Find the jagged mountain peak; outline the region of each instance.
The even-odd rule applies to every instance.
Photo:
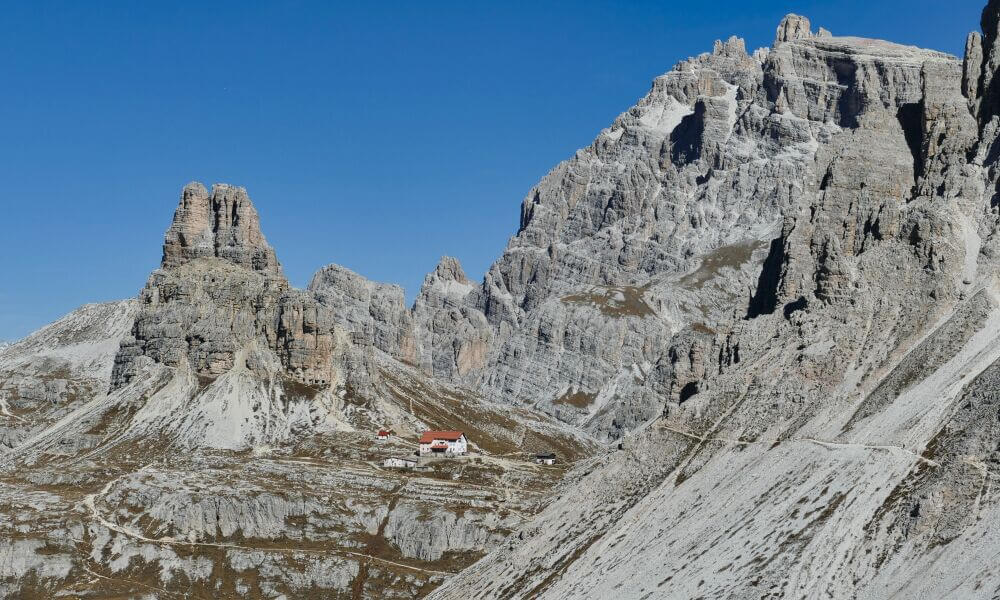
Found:
[[[469,281],[458,259],[450,256],[442,256],[439,262],[435,268],[434,273],[439,279],[457,281],[461,283],[466,283]]]
[[[114,360],[112,392],[41,433],[33,458],[107,441],[120,422],[149,439],[165,436],[197,454],[207,447],[228,459],[224,475],[208,470],[193,490],[214,489],[248,518],[220,534],[185,517],[194,494],[144,466],[116,481],[95,478],[84,506],[96,517],[90,549],[76,536],[63,550],[121,561],[120,550],[156,541],[164,590],[194,572],[162,550],[176,543],[175,522],[188,554],[205,535],[220,558],[205,579],[217,587],[232,584],[233,558],[260,541],[247,533],[262,522],[296,543],[364,531],[333,567],[321,556],[296,555],[281,573],[334,572],[316,588],[368,598],[401,589],[438,598],[851,598],[996,597],[1000,582],[994,568],[999,514],[996,391],[1000,377],[1000,169],[995,74],[1000,0],[983,11],[984,35],[970,36],[964,64],[945,54],[877,40],[833,36],[797,14],[782,19],[773,48],[750,55],[736,36],[660,75],[642,99],[533,188],[522,203],[521,228],[480,284],[469,281],[457,259],[442,257],[408,308],[401,287],[373,282],[337,264],[319,270],[305,292],[291,289],[281,275],[244,189],[188,185],[165,243],[163,264],[128,310],[138,313]],[[602,456],[578,463],[565,487],[537,500],[533,519],[507,528],[510,503],[492,496],[499,487],[527,495],[532,478],[504,473],[488,496],[460,504],[461,515],[482,514],[508,536],[485,537],[433,504],[399,516],[406,481],[387,485],[386,470],[357,459],[377,444],[367,434],[388,427],[412,441],[423,426],[469,430],[471,439],[502,440],[482,463],[464,463],[442,482],[459,491],[469,470],[477,487],[494,481],[479,468],[510,467],[539,445],[558,442],[530,424],[610,442]],[[289,490],[286,475],[316,466],[299,457],[293,466],[266,457],[271,445],[285,451],[298,442],[353,458],[348,470],[323,466],[304,480],[323,492]],[[418,577],[377,574],[411,566],[395,553],[441,558],[441,548],[493,549],[483,560],[432,564]],[[14,408],[68,395],[49,381],[7,390]],[[228,484],[277,467],[281,488],[228,494]],[[373,489],[378,502],[362,516],[351,509]],[[62,347],[29,362],[46,374],[49,357],[71,353]],[[350,513],[351,524],[328,521],[333,512]],[[223,452],[254,449],[253,462]],[[254,577],[274,578],[272,558]],[[315,583],[303,579],[288,586],[297,594]],[[92,372],[111,370],[107,351]],[[161,492],[174,508],[156,509]],[[429,574],[427,587],[407,584]]]
[[[788,13],[781,21],[778,26],[774,43],[775,46],[783,42],[793,41],[799,39],[812,37],[811,26],[810,20],[806,17],[792,13]]]
[[[713,51],[713,55],[742,59],[747,57],[746,45],[744,39],[734,35],[727,39],[726,41],[716,40],[714,44]]]
[[[166,233],[163,247],[162,268],[176,267],[196,258],[215,257],[252,270],[281,277],[282,270],[275,253],[262,233],[258,214],[245,188],[222,183],[214,184],[210,192],[200,182],[191,182],[184,187],[171,224]]]
[[[467,277],[458,259],[447,256],[443,256],[433,271],[429,273],[425,278],[417,299],[417,304],[425,303],[435,296],[445,296],[451,298],[455,302],[469,294],[476,287]]]
[[[668,319],[689,310],[700,322],[660,335],[671,347],[646,371],[638,361],[632,376],[668,400],[655,418],[625,437],[617,454],[549,508],[521,538],[439,588],[431,597],[454,600],[466,595],[547,598],[599,597],[996,598],[1000,583],[987,558],[996,555],[997,539],[989,530],[1000,512],[1000,500],[988,482],[995,478],[997,424],[995,390],[1000,373],[998,144],[996,35],[1000,2],[991,1],[983,14],[984,35],[970,35],[964,68],[948,54],[876,40],[811,33],[809,20],[791,14],[781,22],[773,49],[760,55],[760,69],[739,82],[716,53],[693,60],[656,83],[671,94],[654,94],[542,185],[528,207],[544,231],[574,234],[509,248],[503,281],[537,305],[540,341],[570,352],[581,338],[579,317],[562,330],[554,304],[537,303],[539,281],[559,290],[570,271],[620,276],[631,255],[638,266],[686,244],[695,264],[675,278],[666,274],[678,266],[658,265],[645,297]],[[741,230],[769,252],[719,239],[697,250],[694,245],[735,229],[711,222],[710,203],[746,180],[755,186],[730,196],[725,206],[741,215],[734,225],[769,221],[773,229]],[[621,395],[619,424],[643,410],[641,394],[623,395],[633,380],[622,375],[601,390],[570,385],[557,405],[600,406],[610,392]],[[680,99],[695,110],[654,139],[635,121]],[[647,218],[621,232],[603,236],[608,212],[629,200],[633,215],[653,203]],[[707,101],[689,71],[739,86],[732,103]],[[718,280],[738,283],[743,259],[757,280],[723,301]],[[749,295],[750,313],[700,321],[716,304],[744,308]],[[567,297],[593,311],[604,307],[592,289]],[[660,214],[669,214],[670,235],[648,235]],[[618,178],[598,171],[605,164],[628,165],[627,177]],[[594,247],[627,248],[630,242],[640,249],[600,255]],[[618,259],[591,266],[592,255]],[[586,204],[595,187],[603,203]],[[532,384],[554,371],[533,371]],[[514,584],[503,578],[508,573],[524,574]],[[723,109],[737,107],[735,122]]]

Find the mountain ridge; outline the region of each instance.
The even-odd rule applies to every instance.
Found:
[[[456,259],[443,257],[409,307],[399,286],[376,283],[335,264],[319,269],[305,290],[289,285],[245,189],[223,184],[185,186],[164,241],[162,261],[136,300],[86,308],[0,352],[4,456],[5,554],[31,556],[0,571],[5,594],[71,589],[124,595],[189,590],[226,596],[293,597],[319,592],[350,597],[511,598],[642,597],[992,597],[1000,587],[990,561],[1000,542],[990,527],[1000,508],[995,385],[1000,378],[1000,122],[994,77],[1000,66],[1000,0],[990,0],[961,60],[940,52],[833,34],[794,14],[780,21],[773,46],[751,53],[733,36],[655,79],[648,93],[582,149],[550,171],[522,200],[519,230],[479,283],[470,281]],[[378,461],[407,450],[424,427],[466,430],[475,459],[435,462],[430,472],[389,472]],[[556,450],[562,462],[554,471],[531,462],[531,453]],[[387,426],[397,439],[380,448],[370,433]],[[74,344],[102,348],[79,361]]]

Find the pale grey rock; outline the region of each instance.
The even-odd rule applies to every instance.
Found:
[[[6,580],[10,580],[24,577],[32,572],[37,578],[58,579],[66,577],[72,567],[70,557],[65,554],[51,554],[37,552],[45,546],[44,542],[36,540],[19,540],[0,544],[0,576]]]
[[[328,308],[337,325],[350,333],[356,344],[372,346],[402,361],[412,364],[419,362],[415,328],[412,316],[405,303],[405,297],[402,288],[396,285],[375,283],[339,265],[329,265],[316,273],[307,287],[320,304]]]
[[[430,561],[442,558],[446,552],[475,552],[482,548],[496,546],[505,539],[507,534],[521,524],[519,519],[510,514],[505,518],[499,516],[496,512],[473,509],[464,509],[459,512],[440,510],[430,514],[418,503],[402,502],[397,504],[387,518],[384,534],[400,551],[404,556]]]
[[[969,100],[970,106],[974,114],[978,111],[978,99],[983,57],[982,50],[982,35],[978,32],[973,32],[968,35],[964,55],[962,94]]]
[[[185,447],[202,445],[238,449],[293,439],[324,425],[327,404],[348,385],[346,365],[363,366],[365,358],[354,350],[349,334],[339,327],[331,308],[317,301],[312,293],[291,289],[261,231],[255,208],[243,188],[219,184],[209,195],[201,184],[190,184],[185,188],[164,242],[163,265],[151,275],[139,298],[140,309],[129,337],[122,341],[111,377],[112,393],[125,389],[155,365],[171,368],[177,381],[174,392],[192,396],[190,404],[179,403],[171,396],[136,413],[144,430],[158,430]],[[356,387],[365,387],[369,380],[364,368],[354,368]]]
[[[155,568],[154,584],[193,593],[274,596],[320,590],[363,597],[416,597],[431,591],[431,598],[926,597],[992,598],[1000,584],[992,565],[1000,544],[996,410],[1000,333],[1000,118],[995,107],[1000,2],[991,1],[983,13],[983,34],[969,37],[965,59],[888,42],[812,33],[807,19],[791,15],[781,22],[774,47],[750,54],[735,37],[657,77],[647,95],[533,188],[522,203],[519,230],[480,282],[471,283],[455,259],[443,258],[408,309],[400,291],[331,265],[317,273],[306,292],[289,288],[257,228],[226,220],[222,239],[200,235],[215,206],[203,188],[190,188],[168,236],[163,268],[150,276],[132,332],[119,353],[111,393],[84,404],[3,455],[8,485],[0,490],[0,527],[9,539],[53,540],[43,552],[103,568],[103,577],[129,578]],[[482,462],[441,462],[433,477],[385,471],[367,432],[386,426],[410,442],[425,428],[466,428]],[[542,467],[519,464],[518,453],[556,449],[574,470],[554,489]],[[73,385],[28,378],[10,386],[37,406],[63,397]],[[9,563],[22,592],[44,564]],[[249,216],[248,202],[224,194],[218,206]],[[593,455],[580,431],[613,444]],[[91,489],[82,500],[64,497],[66,484]],[[86,573],[53,576],[80,582]]]
[[[790,189],[760,187],[761,171],[803,170],[811,133],[799,134],[806,154],[771,163],[749,159],[754,150],[745,140],[738,114],[746,116],[762,65],[746,53],[742,40],[735,38],[716,45],[714,52],[685,62],[655,81],[649,94],[622,116],[589,147],[555,169],[524,199],[520,231],[487,275],[480,291],[468,298],[494,327],[494,343],[479,384],[486,395],[496,401],[534,404],[612,439],[661,413],[664,406],[656,393],[640,392],[632,382],[634,372],[646,372],[668,352],[672,333],[704,317],[676,311],[672,292],[657,283],[698,269],[698,257],[717,247],[754,241],[771,234]],[[769,200],[763,203],[751,199],[754,187]],[[697,196],[697,206],[681,200]],[[760,141],[771,144],[770,133]]]
[[[171,226],[165,236],[162,264],[164,268],[176,267],[195,258],[216,257],[256,271],[280,275],[281,269],[274,252],[262,234],[258,215],[244,188],[221,184],[214,185],[210,194],[201,183],[193,182],[185,186]]]
[[[121,341],[127,337],[138,310],[135,300],[87,305],[0,351],[0,444],[8,448],[13,448],[58,421],[86,402],[102,397],[106,391],[117,351]]]
[[[812,37],[810,21],[808,18],[794,14],[788,14],[782,20],[778,26],[774,43],[775,46],[783,42],[787,42]]]
[[[980,63],[977,99],[975,103],[976,109],[981,128],[988,123],[1000,113],[997,107],[997,101],[1000,97],[1000,89],[995,81],[997,72],[1000,71],[1000,48],[997,43],[998,35],[1000,31],[1000,3],[990,0],[983,11],[980,24],[982,31],[982,36],[970,41],[968,58],[969,70],[976,70],[975,67]]]
[[[673,355],[648,380],[687,397],[622,442],[623,449],[588,471],[512,541],[432,593],[431,598],[538,597],[759,597],[994,597],[1000,581],[987,564],[1000,540],[988,529],[1000,505],[990,483],[995,475],[993,384],[1000,355],[1000,295],[996,246],[997,121],[991,99],[999,5],[992,1],[983,14],[984,37],[971,36],[964,65],[946,55],[870,40],[805,35],[785,20],[775,47],[763,58],[760,90],[744,114],[780,115],[786,132],[808,131],[812,148],[802,171],[786,173],[781,180],[797,190],[785,205],[743,314],[711,323],[714,335],[692,329],[673,336]]]
[[[493,333],[485,315],[469,303],[477,288],[466,276],[458,260],[450,257],[443,257],[434,271],[426,276],[413,308],[414,319],[418,326],[417,332],[420,351],[420,364],[424,371],[434,376],[449,378],[468,383],[476,381],[485,367]]]
[[[451,319],[451,327],[481,313],[493,328],[486,364],[454,379],[476,384],[493,401],[535,405],[602,438],[614,439],[660,415],[700,373],[675,370],[673,357],[691,350],[670,341],[687,326],[724,336],[734,312],[753,315],[814,297],[823,303],[842,299],[854,280],[854,255],[903,227],[898,213],[914,197],[917,171],[943,132],[923,132],[924,123],[946,128],[956,141],[966,126],[951,100],[960,65],[945,54],[873,40],[810,35],[807,19],[788,17],[780,28],[782,38],[771,51],[749,56],[739,38],[716,43],[713,52],[685,62],[654,82],[651,92],[585,149],[550,173],[523,201],[520,230],[478,289],[464,297],[461,318]],[[795,199],[822,191],[827,212],[815,213],[808,227],[798,222]],[[853,165],[874,150],[880,158],[879,166],[859,180]],[[860,187],[880,200],[861,212],[852,198]],[[677,286],[686,275],[726,280],[725,284]],[[813,248],[808,257],[790,256],[784,245],[805,243]],[[416,323],[438,323],[440,312],[424,311]],[[717,262],[732,270],[717,278],[711,269]],[[734,307],[752,286],[750,307]],[[726,344],[706,340],[706,354]],[[751,272],[767,264],[760,281]],[[769,254],[752,250],[771,243]],[[447,347],[447,339],[432,343],[433,348]],[[839,227],[847,229],[845,235],[828,235]],[[434,375],[449,375],[435,363]]]

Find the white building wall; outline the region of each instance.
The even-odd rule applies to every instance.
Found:
[[[428,444],[419,444],[419,453],[423,455],[432,453],[431,446],[442,443],[447,444],[449,448],[447,452],[459,454],[464,454],[468,452],[467,441],[464,435],[455,441],[441,440],[437,439]]]

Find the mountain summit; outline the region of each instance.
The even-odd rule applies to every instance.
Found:
[[[810,33],[809,20],[791,14],[782,21],[773,47],[749,56],[734,39],[656,79],[652,91],[589,148],[558,168],[525,202],[515,264],[576,252],[576,265],[597,262],[600,285],[639,286],[643,300],[672,326],[656,336],[667,349],[645,371],[637,360],[633,379],[615,379],[614,395],[634,387],[655,389],[663,412],[634,412],[641,404],[612,401],[610,406],[630,406],[639,423],[615,455],[547,507],[520,539],[452,578],[430,597],[841,598],[993,598],[1000,583],[989,562],[998,549],[990,524],[998,517],[995,385],[1000,375],[1000,319],[997,115],[994,93],[1000,3],[990,2],[983,13],[983,34],[970,34],[965,59],[882,41]],[[658,344],[651,339],[633,347],[656,357]],[[602,294],[571,296],[599,308]],[[549,272],[547,281],[574,281],[565,271]],[[605,387],[579,405],[611,396]],[[572,232],[568,249],[552,236]],[[529,245],[548,247],[544,252],[520,250]]]
[[[244,188],[221,184],[213,185],[211,195],[201,183],[194,182],[185,186],[172,223],[165,236],[162,265],[165,269],[175,267],[198,257],[217,257],[256,271],[281,276],[281,270],[273,249],[269,246],[261,230],[258,215]]]
[[[442,257],[409,307],[399,286],[373,282],[336,264],[321,268],[304,291],[289,286],[245,189],[224,185],[186,185],[164,243],[162,262],[135,300],[86,307],[0,352],[0,404],[4,514],[0,590],[11,596],[142,596],[428,598],[993,598],[1000,594],[995,523],[1000,517],[997,385],[1000,381],[1000,47],[1000,0],[983,10],[982,32],[969,35],[964,58],[879,40],[836,36],[795,14],[781,20],[773,46],[750,53],[736,36],[656,77],[648,93],[582,149],[550,171],[521,201],[519,230],[480,281],[469,279],[456,259]],[[424,430],[464,434],[471,457],[411,458]]]

